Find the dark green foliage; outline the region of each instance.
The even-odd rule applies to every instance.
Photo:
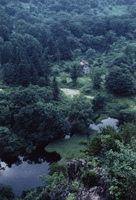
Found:
[[[57,47],[52,38],[50,38],[47,40],[47,44],[48,48],[47,50],[48,54],[49,55],[53,56],[53,61],[57,60],[56,59],[54,56],[56,52],[57,52]]]
[[[2,157],[6,156],[4,157],[9,158],[12,156],[13,157],[18,155],[19,152],[20,154],[20,145],[21,145],[19,137],[15,134],[10,131],[7,127],[1,126],[0,127],[0,156]]]
[[[20,19],[16,21],[16,28],[17,32],[23,35],[26,33],[29,33],[29,28],[30,24],[28,23],[23,19]]]
[[[49,86],[50,84],[50,78],[49,78],[51,74],[51,67],[49,62],[47,61],[43,63],[43,67],[45,80],[46,84],[45,82],[45,86]]]
[[[23,61],[18,65],[17,70],[17,83],[18,85],[22,85],[23,87],[27,87],[29,84],[31,79],[30,78],[29,70],[28,69],[28,65],[26,61]]]
[[[27,189],[23,189],[21,194],[21,198],[25,200],[35,200],[37,196],[38,196],[41,191],[42,193],[43,186],[42,188],[42,185],[40,189],[40,185],[38,190],[38,188],[37,187],[35,191],[35,188]]]
[[[103,166],[105,169],[105,173],[103,173],[101,174],[110,187],[110,194],[113,194],[117,200],[124,199],[122,200],[132,199],[134,192],[135,194],[136,178],[136,172],[135,168],[136,164],[136,154],[129,145],[125,146],[124,147],[123,143],[118,140],[115,140],[115,141],[118,151],[115,151],[111,149],[110,150],[105,152],[105,155],[103,161]]]
[[[45,87],[46,85],[46,81],[44,77],[40,77],[37,83],[40,87]]]
[[[116,131],[114,127],[110,126],[105,126],[107,127],[101,127],[100,129],[100,133],[96,133],[90,141],[89,144],[89,149],[90,153],[93,153],[93,155],[97,155],[102,152],[101,151],[103,147],[102,146],[102,138],[106,139],[104,140],[105,142],[105,146],[107,150],[112,149],[116,150],[116,145],[114,141],[116,140],[114,139],[118,139],[122,140],[121,139],[120,135]]]
[[[9,84],[7,85],[11,84],[12,84],[12,85],[16,83],[15,76],[16,72],[15,69],[15,65],[12,63],[6,63],[3,68],[3,77],[4,83]]]
[[[34,86],[30,85],[29,87],[25,88],[21,88],[21,87],[16,90],[11,96],[11,101],[12,103],[11,108],[15,110],[20,111],[18,110],[22,107],[25,107],[27,105],[32,105],[37,102],[48,103],[52,100],[53,97],[51,88],[47,87],[41,88],[37,86]]]
[[[108,125],[105,127],[101,127],[100,129],[101,133],[100,131],[101,138],[101,142],[103,138],[103,142],[105,145],[106,150],[112,149],[116,151],[117,149],[117,147],[115,141],[117,139],[121,141],[122,139],[120,135],[121,134],[117,132],[114,126],[110,126]]]
[[[37,52],[36,54],[36,50],[33,50],[32,52],[32,56],[30,56],[31,58],[30,57],[31,63],[31,65],[36,69],[38,76],[43,76],[44,71],[43,71],[41,62],[40,57],[39,59]]]
[[[94,113],[96,111],[103,110],[103,109],[105,105],[106,99],[107,98],[99,93],[95,96],[95,97],[92,102],[93,106],[92,109],[93,107]]]
[[[54,101],[58,100],[59,96],[59,92],[60,94],[58,84],[56,80],[56,76],[55,78],[54,76],[52,84],[53,92],[53,100],[56,100]]]
[[[38,146],[39,144],[63,137],[64,137],[67,132],[67,124],[65,120],[66,115],[65,114],[65,109],[60,105],[55,105],[51,103],[53,96],[52,90],[48,87],[44,87],[40,88],[40,87],[31,85],[27,88],[22,88],[16,89],[14,93],[7,95],[1,95],[1,99],[0,106],[1,110],[0,111],[1,139],[0,143],[2,148],[0,152],[3,154],[8,153],[9,155],[14,154],[14,150],[16,149],[15,154],[21,151],[21,147],[26,148],[26,151],[29,152],[35,148],[34,146]],[[13,132],[16,133],[14,136]],[[8,126],[9,128],[5,127]],[[24,138],[26,141],[25,143]],[[5,100],[2,99],[5,98]]]
[[[93,77],[92,78],[93,84],[93,88],[96,89],[100,89],[100,85],[102,81],[101,74],[102,76],[101,70],[99,68],[95,68],[93,72]]]
[[[50,103],[43,105],[43,103],[39,101],[35,104],[26,106],[21,108],[17,114],[14,114],[14,123],[15,121],[13,128],[18,134],[20,136],[26,139],[28,139],[32,141],[37,145],[44,141],[48,141],[59,138],[63,137],[67,132],[67,125],[65,121],[65,117],[62,111],[63,110],[58,107],[57,107]]]
[[[2,47],[1,51],[2,49],[1,56],[1,63],[2,65],[7,63],[10,62],[11,62],[12,57],[12,53],[13,47],[12,43],[8,41],[6,41]]]
[[[128,21],[132,19],[125,19],[124,19],[122,15],[119,19],[117,16],[114,16],[114,17],[110,19],[110,27],[109,28],[113,30],[117,35],[118,36],[125,36],[125,34],[129,28],[128,27],[130,23],[130,21]],[[119,27],[121,28],[118,28]]]
[[[129,144],[130,144],[131,139],[134,135],[136,138],[136,129],[134,123],[132,123],[128,122],[130,123],[125,123],[119,127],[119,134],[124,144],[124,145]]]
[[[37,85],[38,81],[38,74],[36,69],[33,65],[31,68],[31,72],[30,73],[32,74],[31,78],[31,82],[33,85]],[[40,85],[39,84],[39,86],[40,86]],[[44,86],[45,86],[45,85],[44,84]]]
[[[9,103],[6,99],[6,95],[0,95],[1,96],[0,105],[0,126],[5,126],[9,124],[10,122],[10,114]]]
[[[20,10],[22,11],[17,12],[16,19],[17,20],[23,19],[24,20],[27,22],[30,20],[30,15],[29,11],[25,10]]]
[[[26,34],[22,37],[23,43],[22,42],[23,49],[24,47],[26,51],[28,56],[29,56],[28,58],[30,61],[31,62],[37,66],[41,61],[40,59],[42,54],[42,46],[37,39],[32,36],[33,35]]]
[[[26,60],[27,55],[26,57],[26,51],[22,46],[18,44],[18,45],[17,47],[15,43],[14,45],[13,49],[12,62],[13,63],[18,66],[22,61],[22,60]]]
[[[77,79],[79,75],[78,67],[75,63],[72,67],[71,72],[71,78],[73,82],[73,86],[76,86],[77,82]]]
[[[92,90],[92,86],[93,86],[91,79],[89,82],[88,80],[82,88],[81,91],[82,92],[87,95],[88,94],[89,96]]]
[[[88,187],[89,188],[96,186],[97,186],[97,180],[95,172],[91,170],[87,169],[83,175],[82,175],[81,179],[84,185]]]
[[[99,134],[95,134],[92,138],[90,142],[89,143],[89,147],[88,145],[89,150],[89,154],[90,153],[94,155],[97,155],[101,152],[102,148],[100,135]]]
[[[10,20],[10,16],[6,14],[6,12],[2,9],[0,9],[0,24],[2,24],[8,27],[10,27],[11,23]]]
[[[84,134],[89,133],[89,124],[93,122],[93,114],[91,101],[89,100],[85,97],[80,95],[81,96],[74,96],[74,97],[69,108],[69,112],[68,114],[69,120],[72,124],[71,129],[70,127],[70,132],[71,134],[75,133],[79,133]]]
[[[130,122],[136,119],[136,111],[135,110],[125,109],[123,111],[123,109],[119,111],[118,115],[117,115],[119,120],[122,122]]]
[[[60,38],[59,36],[59,40],[58,38],[57,42],[59,45],[59,51],[61,55],[61,59],[64,60],[72,60],[72,54],[69,41],[68,40],[66,36],[64,34],[64,36]],[[57,50],[56,51],[57,53]]]
[[[12,27],[10,19],[10,15],[9,17],[3,9],[0,9],[0,29],[1,37],[2,37],[4,41],[8,41],[9,39],[9,37],[11,33]]]
[[[1,35],[4,41],[7,41],[8,39],[10,30],[9,30],[7,26],[3,25],[0,25],[0,29]]]
[[[126,95],[133,94],[134,92],[134,79],[129,70],[125,68],[120,68],[116,66],[114,67],[110,70],[110,72],[106,77],[106,88],[111,92],[115,94],[122,95]]]
[[[0,183],[0,199],[3,200],[1,199],[6,200],[13,200],[15,197],[14,193],[11,191],[13,190],[11,186],[9,185],[4,185]]]
[[[66,176],[68,176],[66,169],[66,166],[65,165],[61,165],[57,163],[52,163],[49,168],[50,172],[49,173],[50,176],[54,175],[52,174],[56,172],[57,173],[58,173],[59,176],[61,171],[62,172],[64,176],[68,177]]]
[[[1,0],[0,19],[0,73],[1,83],[7,84],[11,87],[5,87],[3,92],[0,96],[0,156],[9,157],[18,155],[24,148],[28,153],[41,143],[64,137],[67,130],[65,119],[67,115],[71,133],[81,133],[85,134],[89,132],[89,124],[93,122],[94,118],[94,114],[105,110],[105,98],[99,94],[94,98],[92,102],[81,96],[75,97],[71,100],[66,99],[59,91],[57,84],[56,78],[52,78],[52,90],[50,84],[51,66],[56,67],[51,76],[61,76],[62,72],[70,72],[70,68],[66,67],[65,61],[72,60],[74,50],[79,53],[73,58],[80,63],[80,56],[84,56],[90,47],[96,50],[92,57],[87,57],[95,67],[92,80],[94,89],[103,89],[101,86],[102,79],[100,69],[96,68],[96,60],[104,53],[102,57],[103,64],[97,63],[104,69],[105,75],[107,72],[106,65],[108,65],[109,73],[106,77],[105,85],[108,90],[114,94],[129,95],[134,94],[135,86],[134,80],[135,76],[135,58],[136,50],[135,43],[130,44],[135,36],[135,18],[127,15],[98,17],[96,8],[104,10],[103,6],[107,6],[107,0],[103,3],[91,0],[60,0],[56,1],[36,0],[32,0],[30,5],[28,4],[31,0],[13,1],[13,5],[7,0]],[[132,142],[132,136],[135,137],[135,130],[133,124],[125,124],[119,128],[119,132],[110,127],[102,128],[92,139],[89,144],[89,153],[101,156],[105,159],[105,167],[107,167],[107,182],[112,185],[111,191],[115,196],[115,198],[125,199],[125,193],[130,200],[134,180],[133,165],[135,161],[134,152],[130,149],[121,145],[126,145]],[[55,164],[50,167],[50,176],[46,183],[46,189],[50,189],[53,194],[55,186],[67,181],[65,167]],[[117,105],[114,114],[118,119],[126,121],[131,121],[136,118],[136,112],[127,106]],[[81,180],[90,187],[95,186],[95,174],[91,171],[87,171]],[[71,77],[73,81],[73,86],[78,88],[77,81],[79,67],[74,65],[72,68]],[[27,200],[34,199],[38,196],[34,190],[30,191],[25,191],[21,197]],[[84,91],[90,93],[92,88],[91,82],[87,82]],[[0,194],[0,199],[4,199],[3,194],[9,195],[10,189],[5,191],[2,187]],[[127,0],[115,1],[115,5],[127,3]],[[122,141],[122,144],[116,144],[115,139]],[[11,88],[12,84],[24,86]],[[127,47],[123,50],[124,43],[127,43]],[[62,76],[57,79],[62,81]],[[130,5],[135,1],[131,0]],[[10,93],[4,96],[5,92]],[[42,192],[40,188],[38,194]],[[113,53],[111,49],[116,50]],[[109,7],[112,11],[113,7]],[[17,3],[15,7],[14,3]]]
[[[100,133],[96,133],[90,141],[88,146],[90,154],[91,153],[93,153],[93,155],[99,155],[97,154],[101,153],[102,149],[106,151],[110,150],[111,148],[113,151],[117,151],[117,146],[115,142],[115,140],[118,140],[124,143],[122,144],[129,144],[132,137],[135,136],[136,138],[136,132],[135,125],[132,123],[125,123],[119,127],[119,131],[117,132],[115,128],[111,126],[101,127],[100,128]]]
[[[50,26],[50,29],[53,35],[53,37],[62,37],[67,34],[66,29],[65,31],[61,24],[62,23],[54,21]]]

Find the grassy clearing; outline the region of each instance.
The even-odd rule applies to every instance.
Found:
[[[78,90],[65,88],[61,88],[62,91],[67,95],[72,97],[72,99],[74,95],[80,95],[80,91]],[[94,97],[95,96],[84,95],[88,98],[93,99]]]
[[[79,141],[86,141],[87,139],[85,135],[74,134],[71,138],[67,139],[60,139],[56,141],[51,142],[50,144],[45,147],[45,150],[48,152],[54,152],[54,151],[58,153],[59,155],[60,153],[61,159],[59,162],[59,164],[63,164],[67,161],[71,160],[73,158],[79,159],[84,157],[84,153],[80,151],[82,151],[86,149],[84,145],[80,144],[79,145]],[[91,134],[90,139],[93,135],[95,131],[92,130],[92,136]]]

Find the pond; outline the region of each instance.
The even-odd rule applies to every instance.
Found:
[[[25,189],[29,189],[33,187],[35,188],[36,187],[40,185],[43,185],[42,180],[37,176],[44,174],[44,172],[47,176],[49,172],[48,169],[49,165],[53,162],[56,162],[60,160],[60,155],[59,155],[55,152],[49,153],[44,150],[44,148],[37,148],[37,152],[35,151],[32,153],[23,157],[19,156],[19,161],[14,164],[10,165],[13,167],[8,167],[5,162],[1,162],[2,167],[6,166],[5,170],[3,171],[2,169],[0,172],[0,183],[4,184],[5,185],[11,185],[15,194],[16,195],[20,195],[22,190]],[[8,163],[9,165],[11,164],[9,163]]]
[[[108,117],[107,119],[104,119],[101,121],[102,122],[96,125],[94,124],[90,124],[90,128],[94,129],[99,131],[99,127],[103,127],[107,125],[113,126],[117,129],[115,130],[118,130],[117,124],[119,121],[119,120],[112,118]]]
[[[29,189],[33,187],[36,187],[40,185],[43,185],[42,181],[38,177],[38,176],[43,174],[44,172],[47,176],[49,172],[48,169],[50,163],[59,161],[61,159],[60,155],[55,152],[46,152],[44,149],[45,146],[43,146],[29,154],[24,156],[19,156],[19,162],[11,165],[13,167],[8,167],[8,165],[4,171],[0,170],[0,183],[7,185],[11,185],[13,189],[13,191],[16,195],[18,194],[20,195],[22,190],[25,189]],[[118,119],[108,118],[101,121],[103,122],[97,125],[92,124],[91,123],[90,128],[97,130],[99,130],[99,126],[112,125],[117,129],[117,125]],[[73,136],[71,139],[69,135],[64,138],[66,139],[60,139],[63,141],[59,141],[61,146],[64,140],[66,140],[67,141],[65,146],[70,146],[70,150],[72,147],[72,145],[79,145],[75,143],[82,138],[77,138],[77,136]],[[1,162],[2,166],[6,165],[4,162]],[[74,148],[72,149],[74,149],[78,147],[78,146]]]
[[[103,120],[98,125],[90,124],[90,128],[92,128],[92,130],[90,132],[89,138],[87,135],[83,134],[75,134],[70,137],[70,135],[69,135],[64,138],[62,138],[56,141],[51,142],[50,144],[46,146],[45,150],[48,152],[57,152],[61,157],[61,161],[60,159],[59,164],[65,164],[67,160],[71,160],[73,158],[83,158],[84,154],[85,146],[80,143],[80,141],[85,141],[92,138],[95,133],[94,129],[99,131],[99,126],[113,125],[117,130],[117,125],[118,119],[108,118]]]
[[[37,177],[40,175],[44,173],[47,175],[48,175],[48,170],[49,164],[46,162],[41,163],[43,164],[35,164],[31,165],[26,162],[23,161],[21,165],[17,166],[18,165],[13,164],[11,168],[7,167],[6,168],[5,170],[0,172],[0,183],[4,184],[5,185],[11,185],[13,189],[13,191],[17,196],[17,194],[20,195],[23,188],[24,189],[29,189],[33,187],[35,187],[39,185],[43,185],[42,181]],[[6,164],[2,162],[3,167]]]

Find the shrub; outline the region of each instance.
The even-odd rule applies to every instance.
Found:
[[[59,174],[57,175],[59,175],[61,171],[65,177],[66,176],[67,178],[68,175],[66,170],[66,166],[62,165],[59,165],[59,164],[55,162],[51,164],[49,168],[50,171],[49,174],[51,177],[55,172]]]
[[[87,169],[85,173],[85,174],[82,175],[81,179],[84,185],[89,187],[89,188],[93,187],[97,185],[97,180],[95,172],[91,170]]]
[[[13,200],[15,196],[13,192],[12,191],[12,187],[9,185],[5,185],[0,183],[0,199],[3,200],[1,199],[5,200],[3,199]]]
[[[105,152],[105,155],[103,161],[104,165],[103,166],[105,169],[105,173],[100,174],[102,175],[102,176],[109,185],[110,187],[110,194],[113,194],[117,200],[124,199],[122,200],[132,199],[134,192],[135,194],[136,176],[136,168],[135,170],[136,162],[136,152],[134,152],[132,148],[128,145],[126,146],[125,147],[123,143],[118,140],[115,140],[118,150],[118,152],[111,149],[110,150]]]
[[[89,152],[94,154],[95,155],[99,154],[102,149],[101,143],[101,139],[99,134],[97,132],[92,138],[90,142],[89,143]]]
[[[98,93],[93,100],[92,105],[93,103],[93,109],[94,111],[103,110],[103,109],[105,105],[106,97],[102,95],[99,93]]]
[[[106,77],[105,79],[106,79],[105,85],[106,83],[106,88],[111,92],[115,94],[122,95],[128,95],[134,93],[134,79],[130,72],[127,68],[120,68],[116,66],[112,68],[110,72]]]

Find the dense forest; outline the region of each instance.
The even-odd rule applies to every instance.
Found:
[[[0,3],[0,157],[10,168],[13,163],[20,164],[19,155],[23,156],[31,154],[35,150],[41,145],[46,147],[51,142],[63,138],[70,133],[71,137],[75,134],[84,135],[89,139],[82,141],[78,144],[84,146],[84,150],[76,157],[70,158],[65,158],[65,164],[53,163],[49,166],[50,171],[48,176],[40,175],[44,185],[30,190],[24,189],[20,197],[16,197],[12,191],[11,186],[0,184],[0,199],[3,200],[74,200],[94,199],[94,198],[106,200],[134,200],[136,193],[136,5],[135,0],[64,0],[1,0]],[[97,124],[109,117],[119,119],[118,127],[118,131],[112,126],[101,127],[99,132],[94,132],[89,128],[90,124]],[[79,165],[78,174],[69,175],[73,169],[69,171],[68,165]],[[80,63],[83,59],[87,61],[90,70],[86,73]],[[62,89],[71,89],[71,91],[78,91],[78,95],[71,96],[64,93]],[[82,166],[81,161],[87,163]]]

